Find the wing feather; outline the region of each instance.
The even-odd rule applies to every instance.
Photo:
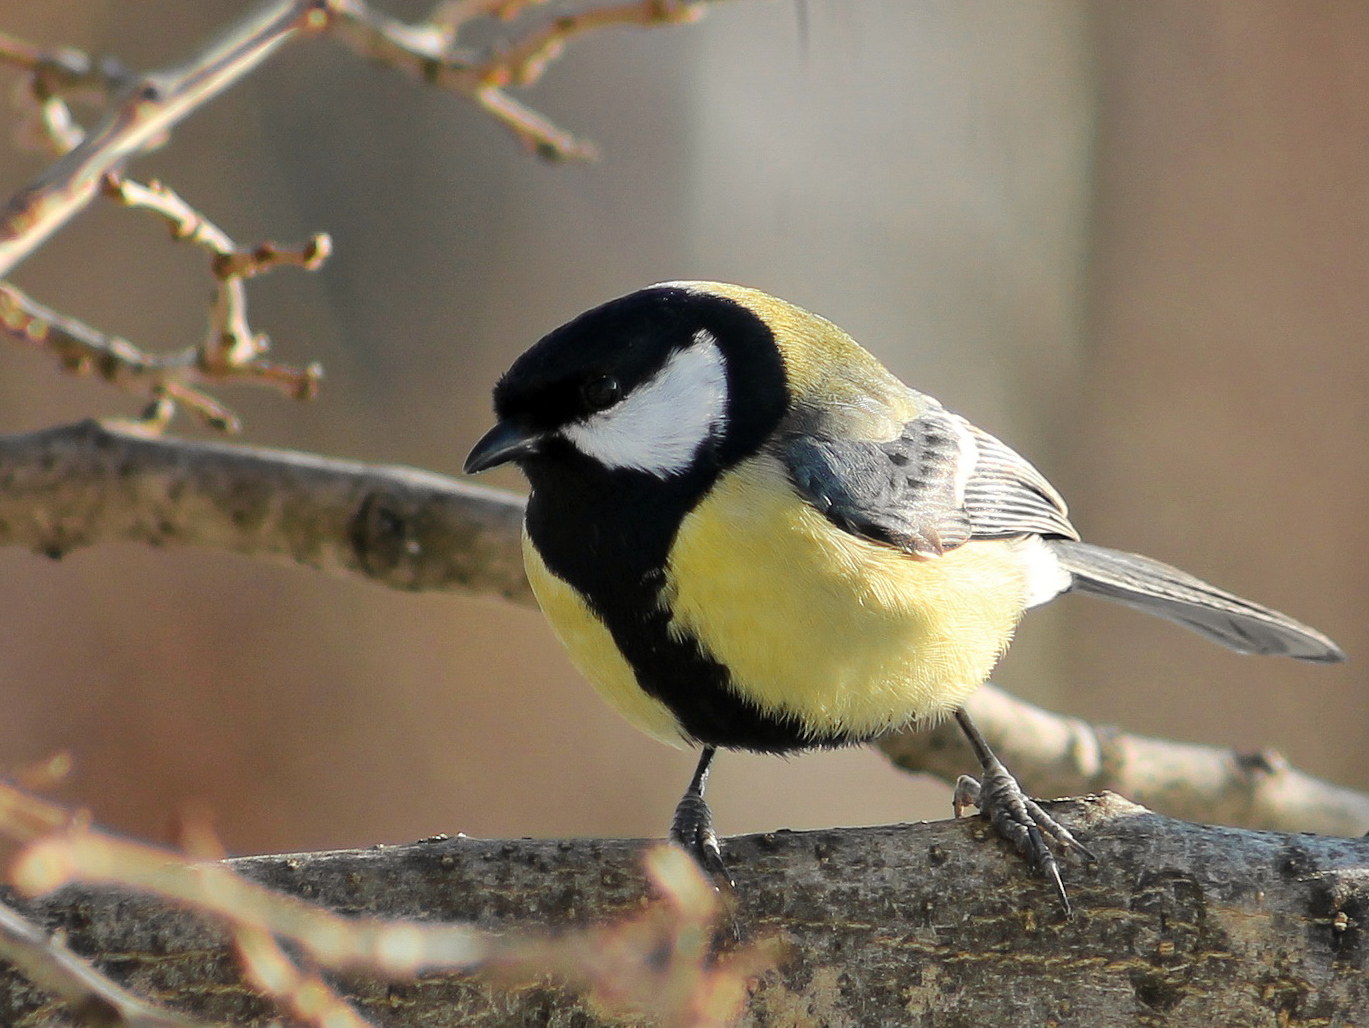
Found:
[[[881,441],[850,439],[824,433],[821,419],[806,411],[802,430],[780,436],[779,453],[799,494],[836,525],[853,534],[925,557],[935,557],[974,538],[1013,538],[1032,534],[1077,539],[1063,499],[1038,470],[1013,450],[928,397],[921,397],[923,412],[905,424],[897,438]]]
[[[843,531],[923,557],[934,558],[973,539],[1010,539],[1038,536],[1047,540],[1023,551],[1044,558],[1050,566],[1031,579],[1027,606],[1034,606],[1069,588],[1100,595],[1172,620],[1241,652],[1284,655],[1308,661],[1339,662],[1346,656],[1328,637],[1282,614],[1236,596],[1156,560],[1079,542],[1063,499],[1035,467],[1002,442],[944,409],[933,399],[908,391],[918,415],[903,425],[896,438],[881,441],[849,438],[853,431],[881,423],[879,418],[853,421],[810,409],[795,412],[788,432],[779,434],[776,449],[800,495]],[[892,405],[884,404],[878,412],[887,426]]]
[[[997,538],[1036,534],[1078,539],[1078,533],[1068,519],[1068,509],[1062,497],[1037,469],[1013,450],[991,435],[960,419],[975,440],[975,461],[965,491],[965,506],[976,537]]]

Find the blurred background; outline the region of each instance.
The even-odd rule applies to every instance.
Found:
[[[132,166],[135,178],[161,177],[245,245],[331,232],[337,255],[317,276],[283,270],[248,286],[254,327],[272,334],[280,360],[322,360],[328,374],[320,400],[306,406],[248,390],[218,391],[245,419],[244,441],[456,473],[489,420],[489,387],[515,354],[581,309],[658,279],[719,278],[758,286],[833,318],[906,379],[1021,449],[1062,489],[1086,538],[1160,557],[1322,628],[1353,656],[1338,668],[1238,657],[1166,624],[1108,604],[1072,597],[1029,617],[995,680],[1035,702],[1132,731],[1248,748],[1275,747],[1310,772],[1369,789],[1369,690],[1363,685],[1369,582],[1369,8],[1355,0],[1132,0],[845,1],[733,0],[695,26],[613,31],[577,42],[524,100],[602,147],[599,164],[544,166],[463,99],[422,87],[325,39],[296,43],[178,129],[169,146]],[[59,793],[118,830],[160,840],[187,805],[209,810],[234,853],[402,842],[440,831],[484,836],[661,835],[695,759],[635,734],[577,678],[536,612],[452,596],[411,595],[211,553],[107,546],[54,561],[0,549],[0,765],[11,770],[68,749],[77,769]],[[210,282],[202,258],[152,218],[97,203],[16,272],[14,281],[41,301],[155,350],[199,340]],[[876,752],[857,750],[784,760],[724,754],[709,788],[722,833],[911,820],[949,814],[949,787],[895,773]],[[115,55],[140,70],[175,65],[240,11],[217,0],[11,0],[0,9],[0,32]],[[59,374],[50,358],[0,342],[0,433],[138,410],[135,400]],[[44,160],[0,146],[0,196],[33,180]],[[421,18],[427,4],[375,1],[397,16]]]

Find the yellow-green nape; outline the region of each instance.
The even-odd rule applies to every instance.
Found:
[[[815,313],[752,287],[710,281],[682,282],[662,284],[729,299],[752,313],[770,329],[785,367],[790,393],[798,405],[823,411],[832,423],[851,438],[878,440],[896,438],[904,424],[919,416],[926,409],[923,397],[905,385],[838,325]]]

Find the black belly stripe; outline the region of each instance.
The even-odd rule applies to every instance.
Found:
[[[527,468],[533,487],[527,511],[527,531],[549,569],[580,592],[608,628],[618,648],[635,671],[639,686],[670,709],[688,736],[701,744],[771,753],[845,745],[866,740],[841,733],[814,735],[804,731],[796,721],[767,714],[736,693],[727,669],[703,651],[696,639],[669,631],[670,617],[659,604],[667,555],[681,520],[702,496],[714,475],[687,475],[665,481],[636,472],[609,472],[587,460],[564,456],[553,465]]]
[[[527,515],[528,533],[550,571],[578,590],[608,629],[644,691],[668,706],[688,736],[708,745],[776,753],[862,741],[843,734],[808,735],[794,720],[765,714],[733,689],[727,669],[703,651],[696,639],[674,635],[660,603],[665,563],[678,527],[724,470],[757,451],[791,409],[788,381],[780,349],[768,324],[743,304],[703,291],[662,285],[612,302],[558,330],[538,345],[564,347],[579,362],[592,362],[607,349],[617,361],[623,349],[662,359],[670,349],[688,346],[701,328],[709,333],[726,358],[729,400],[723,434],[703,443],[689,471],[663,479],[641,471],[609,470],[554,436],[539,453],[519,461],[533,488]],[[532,425],[543,416],[549,429],[583,413],[559,386],[560,379],[548,371],[550,383],[536,409],[523,412]],[[515,412],[500,407],[501,418]]]

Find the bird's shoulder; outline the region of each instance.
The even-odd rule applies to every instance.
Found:
[[[861,388],[797,403],[773,437],[772,448],[801,497],[839,527],[858,536],[924,557],[936,557],[975,538],[1012,538],[1035,534],[1077,539],[1063,498],[1033,465],[1001,441],[941,405],[937,400],[901,384],[890,375],[889,382],[863,383]]]

